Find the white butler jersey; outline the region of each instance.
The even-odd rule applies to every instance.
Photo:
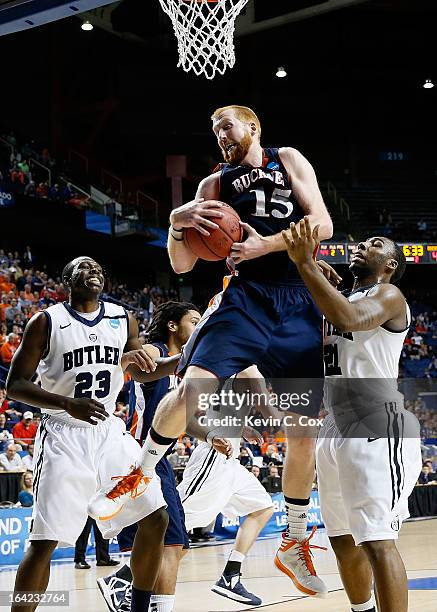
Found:
[[[399,361],[404,341],[411,323],[410,309],[406,303],[406,314],[405,329],[398,332],[389,331],[385,326],[379,326],[374,329],[365,331],[357,331],[344,333],[338,332],[328,323],[328,328],[325,338],[325,345],[328,345],[328,350],[324,353],[329,357],[326,361],[326,375],[336,375],[347,378],[397,379],[398,375]],[[375,286],[355,290],[348,298],[349,302],[355,302],[367,296]]]
[[[48,320],[48,342],[46,352],[38,367],[42,388],[53,393],[74,398],[91,398],[103,404],[110,415],[114,412],[117,397],[124,383],[124,378],[121,366],[121,359],[128,336],[128,316],[123,307],[107,302],[100,302],[99,309],[92,319],[87,318],[87,314],[76,312],[68,303],[60,303],[46,309],[44,313]],[[44,409],[42,412],[79,422],[64,411]]]
[[[356,545],[369,541],[396,539],[402,522],[409,516],[408,501],[421,469],[420,426],[415,416],[403,408],[403,397],[397,388],[398,366],[403,344],[410,324],[410,311],[406,303],[405,329],[395,333],[382,326],[366,331],[356,331],[339,335],[333,329],[325,338],[325,342],[330,342],[325,352],[327,373],[324,400],[328,413],[319,432],[316,449],[316,465],[318,477],[321,511],[328,536],[335,537],[351,534]],[[354,291],[348,298],[351,303],[366,297],[374,286]]]

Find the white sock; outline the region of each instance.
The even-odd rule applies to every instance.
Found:
[[[241,563],[244,561],[245,557],[245,555],[236,550],[232,550],[230,555],[228,561],[233,561]]]
[[[351,608],[352,612],[372,612],[376,610],[376,605],[374,597],[373,598],[373,594],[370,599],[366,602],[361,604],[352,604],[351,602]]]
[[[151,597],[149,609],[149,612],[173,612],[174,605],[175,599],[175,595],[156,595],[152,594]]]
[[[171,441],[167,443],[161,444],[153,440],[149,431],[145,441],[141,450],[140,461],[140,465],[143,471],[153,471],[158,463],[162,458],[169,447],[173,443],[174,439],[163,439]]]
[[[307,522],[307,512],[310,504],[304,505],[298,505],[287,502],[285,502],[287,517],[287,529],[284,538],[287,540],[295,540],[302,541],[306,538]]]

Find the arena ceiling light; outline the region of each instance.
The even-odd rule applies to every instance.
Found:
[[[434,87],[434,84],[431,79],[426,79],[424,85],[423,83],[423,88],[428,89],[430,89]]]
[[[87,20],[83,22],[81,26],[81,29],[85,31],[89,31],[93,30],[93,25]]]
[[[283,66],[279,66],[281,67],[278,67],[276,73],[276,77],[281,78],[283,78],[287,76],[287,73],[284,67]]]

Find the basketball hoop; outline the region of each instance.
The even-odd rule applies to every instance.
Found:
[[[235,20],[249,0],[159,0],[163,10],[170,17],[178,43],[179,64],[186,72],[193,70],[197,76],[202,74],[208,79],[213,79],[217,72],[223,75],[226,69],[235,66],[235,52],[233,38],[235,27]]]

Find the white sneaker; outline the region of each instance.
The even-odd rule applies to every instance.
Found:
[[[116,476],[111,479],[118,480],[117,484],[109,488],[100,489],[91,500],[88,506],[88,514],[93,518],[102,521],[108,521],[118,514],[129,499],[134,499],[142,495],[145,491],[147,486],[154,476],[154,472],[144,474],[140,467],[136,467],[128,474],[124,476]]]
[[[308,595],[318,597],[325,597],[328,592],[327,588],[323,581],[317,576],[313,565],[312,558],[311,548],[326,550],[326,548],[309,544],[310,539],[312,538],[317,528],[314,527],[309,537],[302,541],[285,539],[283,534],[282,544],[275,557],[274,562],[277,568],[291,579],[298,590]]]

